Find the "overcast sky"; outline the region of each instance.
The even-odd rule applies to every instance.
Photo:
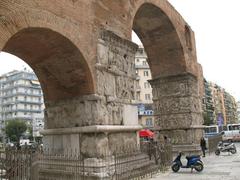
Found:
[[[8,72],[14,70],[23,70],[24,68],[31,69],[24,61],[15,56],[4,52],[0,52],[0,75]]]
[[[238,100],[240,100],[240,45],[239,47],[240,39],[240,0],[169,0],[169,1],[183,17],[191,27],[195,33],[198,60],[203,66],[204,75],[208,81],[212,81],[223,87],[234,96]],[[4,53],[0,53],[0,74],[7,72],[14,69],[23,69],[23,61],[17,60],[14,58],[4,55]]]

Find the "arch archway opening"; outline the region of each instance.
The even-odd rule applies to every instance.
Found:
[[[6,44],[2,50],[17,56],[25,61],[34,71],[38,77],[42,87],[44,94],[45,102],[48,102],[72,98],[93,93],[93,85],[92,76],[89,69],[88,65],[82,54],[76,46],[69,40],[65,37],[56,32],[49,29],[41,28],[27,28],[20,31],[11,37]]]
[[[26,28],[13,35],[4,46],[3,51],[15,55],[21,59],[31,67],[38,78],[42,89],[46,108],[45,113],[45,129],[76,127],[89,123],[88,121],[81,118],[79,114],[83,114],[86,112],[82,109],[77,109],[82,103],[84,97],[94,93],[92,74],[91,73],[87,63],[82,54],[77,47],[70,40],[58,33],[49,29],[43,28]]]
[[[39,132],[44,129],[44,111],[45,105],[44,105],[42,89],[37,77],[29,66],[24,61],[17,57],[11,54],[3,52],[0,52],[0,60],[1,64],[0,71],[0,136],[1,142],[8,142],[10,146],[13,145],[12,142],[16,142],[21,146],[25,144],[30,145],[29,141],[34,141],[39,144],[42,143],[42,137]],[[19,125],[26,126],[26,130],[20,134],[15,131],[11,131],[11,128],[15,128]]]
[[[153,104],[152,97],[153,99],[152,92],[152,88],[150,83],[149,80],[152,80],[152,75],[151,70],[148,63],[148,57],[146,53],[145,48],[137,35],[133,30],[132,32],[132,41],[137,44],[138,44],[138,48],[135,55],[135,63],[136,77],[137,75],[136,82],[136,99],[139,103],[138,104],[138,123],[144,127],[145,128],[149,129],[153,129],[154,127],[154,117]]]
[[[165,76],[181,74],[181,73],[186,71],[186,65],[184,59],[184,54],[181,42],[177,33],[176,29],[167,15],[158,7],[154,5],[149,3],[145,3],[139,8],[135,15],[132,28],[133,30],[138,36],[142,43],[145,48],[148,57],[148,61],[153,77]]]
[[[160,132],[160,134],[170,138],[174,143],[175,149],[181,151],[184,143],[185,144],[194,151],[199,151],[198,142],[203,132],[201,128],[202,122],[201,107],[198,88],[198,81],[196,76],[188,72],[189,65],[186,52],[185,49],[191,51],[192,46],[190,36],[190,29],[186,30],[186,26],[184,25],[182,30],[177,29],[169,16],[161,8],[149,3],[145,3],[140,6],[135,15],[133,22],[132,28],[141,41],[147,56],[147,61],[149,65],[149,71],[151,71],[152,78],[149,82],[151,83],[152,89],[154,116],[155,120],[153,129]],[[183,44],[181,37],[189,37]],[[143,90],[146,90],[143,85]]]

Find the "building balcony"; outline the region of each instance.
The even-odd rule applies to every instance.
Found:
[[[213,105],[211,104],[206,104],[206,107],[209,108],[213,108]]]
[[[10,101],[2,103],[2,106],[6,106],[10,105],[21,104],[19,103],[28,104],[41,105],[44,103],[42,101],[38,102],[40,101],[33,101],[21,100],[18,100],[14,101]]]
[[[212,96],[212,94],[211,90],[205,90],[205,94]]]
[[[135,65],[135,68],[138,69],[149,69],[149,65],[145,65],[141,64],[143,65]]]
[[[38,110],[40,109],[27,109],[17,108],[14,108],[10,109],[6,109],[2,111],[2,114],[8,113],[21,112],[39,113],[43,112],[43,110],[42,109]]]
[[[38,80],[35,74],[31,72],[27,72],[19,71],[18,72],[14,72],[5,76],[5,78],[4,82],[9,82],[19,80]]]
[[[3,88],[2,90],[3,92],[8,91],[12,89],[18,88],[19,87],[28,88],[37,89],[41,89],[41,86],[39,85],[32,85],[28,84],[30,85],[22,84],[17,84],[9,86]]]
[[[22,92],[15,92],[17,93],[13,93],[0,96],[2,97],[2,99],[10,97],[22,95],[25,96],[40,97],[44,96],[41,94],[32,93]]]

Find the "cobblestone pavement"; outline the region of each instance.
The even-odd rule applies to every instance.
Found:
[[[204,163],[204,169],[203,171],[199,173],[194,170],[191,174],[191,169],[180,169],[178,173],[174,173],[170,170],[169,170],[164,173],[159,174],[155,177],[150,179],[153,180],[240,180],[240,143],[236,143],[237,149],[237,153],[233,155],[231,154],[225,153],[221,153],[219,157],[214,154],[208,155],[204,158],[202,158],[202,159]],[[183,156],[182,159],[186,159]]]

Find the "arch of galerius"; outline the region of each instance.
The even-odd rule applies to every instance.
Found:
[[[146,50],[153,78],[151,82],[153,89],[154,110],[156,117],[156,131],[169,137],[174,144],[174,150],[199,151],[199,140],[202,135],[201,90],[202,73],[201,67],[197,62],[194,34],[190,27],[169,3],[165,0],[121,0],[117,1],[107,0],[92,1],[74,0],[70,1],[60,0],[58,2],[45,0],[40,1],[36,0],[29,1],[25,0],[1,0],[0,5],[0,50],[11,53],[21,58],[32,67],[39,79],[43,90],[46,108],[45,113],[45,129],[42,133],[44,137],[44,146],[60,153],[73,148],[90,158],[102,157],[106,152],[110,154],[121,148],[128,147],[136,148],[138,143],[137,131],[141,128],[138,124],[137,119],[136,94],[135,95],[136,79],[134,64],[134,56],[138,46],[131,42],[131,34],[133,29],[140,38]]]

